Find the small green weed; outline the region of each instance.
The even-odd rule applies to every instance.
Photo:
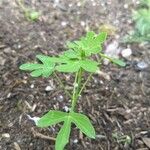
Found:
[[[114,133],[113,132],[112,137],[117,140],[118,143],[121,143],[125,145],[123,146],[131,144],[131,137],[127,135],[123,135],[118,133]]]
[[[37,21],[39,18],[41,14],[40,13],[40,12],[33,10],[29,8],[26,8],[24,5],[24,4],[23,0],[17,0],[18,4],[23,11],[25,16],[27,19],[27,20],[32,21]]]
[[[139,7],[137,10],[133,11],[133,19],[135,22],[135,27],[134,31],[132,31],[130,35],[126,37],[125,38],[125,42],[141,42],[146,41],[150,42],[150,0],[141,0]]]

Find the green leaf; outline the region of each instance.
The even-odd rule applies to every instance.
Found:
[[[77,44],[73,42],[67,42],[67,46],[69,49],[73,49],[77,47]]]
[[[123,61],[119,59],[111,58],[111,61],[116,64],[122,67],[125,67],[126,65],[127,64]]]
[[[52,110],[54,111],[50,111],[40,118],[40,120],[38,120],[37,125],[39,127],[43,127],[41,128],[46,127],[53,125],[54,125],[65,120],[65,119],[68,115],[69,114],[64,112],[58,111]]]
[[[40,13],[36,11],[31,11],[29,17],[32,21],[34,21],[38,20],[39,16],[40,18]]]
[[[36,70],[35,70],[31,72],[31,76],[34,77],[38,77],[42,75],[42,70],[40,69]]]
[[[73,123],[86,135],[91,138],[95,138],[95,130],[92,125],[88,117],[82,114],[78,113],[71,112],[73,113],[70,113],[71,118]]]
[[[31,71],[37,69],[41,69],[42,65],[43,64],[39,64],[29,63],[25,63],[27,64],[23,64],[19,67],[20,68],[18,69]]]
[[[89,72],[93,72],[94,74],[98,69],[99,71],[98,65],[97,67],[98,63],[97,62],[90,60],[86,59],[88,60],[84,60],[80,61],[81,65],[81,67],[85,70]]]
[[[66,118],[63,125],[60,130],[57,136],[55,146],[55,150],[64,150],[65,145],[69,142],[69,138],[71,130],[71,120],[69,116],[67,117]]]
[[[40,64],[34,63],[36,64],[32,63],[27,63],[20,66],[20,69],[23,70],[28,71],[32,71],[31,74],[31,76],[36,77],[42,76],[45,77],[49,77],[52,73],[54,71],[55,63],[53,63],[50,59],[50,57],[42,55],[37,55],[36,57],[44,64]]]
[[[41,62],[49,64],[50,63],[64,63],[68,61],[69,60],[65,57],[61,57],[63,56],[61,54],[60,57],[51,57],[43,55],[38,55],[36,56]]]
[[[100,44],[100,43],[104,43],[105,42],[107,37],[107,33],[105,32],[101,32],[101,33],[97,35],[96,40],[96,42]]]
[[[86,36],[81,38],[79,41],[70,42],[66,45],[71,49],[72,49],[77,53],[79,53],[82,58],[83,50],[85,54],[85,56],[89,57],[87,56],[90,56],[92,54],[97,54],[100,50],[101,52],[102,48],[101,44],[106,40],[107,34],[103,32],[99,33],[101,34],[96,35],[94,32],[90,31],[91,32],[87,32]]]
[[[71,61],[71,60],[66,63],[68,64],[64,64],[57,66],[56,65],[56,70],[60,72],[71,72],[71,73],[73,72],[77,72],[80,68],[80,62],[78,61]]]
[[[65,51],[64,54],[65,56],[71,59],[80,58],[79,54],[77,53],[73,50],[67,50],[69,51]]]

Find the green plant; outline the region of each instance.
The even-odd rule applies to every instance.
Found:
[[[112,136],[113,138],[117,140],[118,143],[121,143],[125,145],[123,146],[131,144],[132,141],[130,136],[126,135],[122,135],[122,134],[115,132],[117,133],[113,133]]]
[[[88,117],[85,115],[76,112],[75,109],[78,99],[85,87],[87,83],[90,79],[93,74],[98,72],[102,61],[98,62],[93,60],[91,56],[99,54],[100,57],[109,59],[112,62],[121,66],[125,66],[124,62],[120,60],[111,58],[102,53],[102,43],[104,43],[106,39],[106,33],[103,32],[99,34],[98,35],[93,32],[88,32],[85,37],[83,37],[79,40],[72,42],[68,42],[67,44],[68,50],[56,57],[45,56],[43,55],[39,55],[35,56],[40,60],[41,63],[30,63],[22,64],[20,67],[21,70],[31,71],[31,76],[36,77],[42,76],[44,77],[48,77],[51,75],[55,76],[58,80],[64,89],[66,93],[70,98],[71,96],[71,105],[70,112],[68,113],[55,110],[50,111],[42,117],[40,119],[36,124],[38,127],[42,127],[42,128],[57,124],[63,122],[63,125],[60,130],[57,136],[56,140],[55,149],[58,150],[63,150],[66,144],[68,143],[71,130],[71,125],[74,124],[86,135],[91,138],[95,138],[95,131]],[[70,73],[74,73],[75,75],[75,80],[73,86],[73,91],[71,95],[69,91],[66,91],[65,87],[60,79],[57,75],[57,72]],[[83,77],[85,72],[86,72],[90,73],[88,77],[84,83],[83,82]]]
[[[139,8],[135,11],[133,11],[133,19],[135,22],[135,27],[134,31],[132,31],[130,35],[125,38],[125,41],[130,42],[135,42],[150,41],[150,0],[141,0]]]
[[[25,7],[24,4],[23,0],[17,0],[18,4],[23,11],[25,16],[27,19],[27,20],[32,21],[37,21],[38,20],[40,16],[40,12],[36,11],[32,9],[28,8]]]

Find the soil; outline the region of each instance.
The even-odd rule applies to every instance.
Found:
[[[131,16],[133,8],[135,10],[139,1],[133,0],[83,0],[72,1],[70,0],[61,1],[47,0],[25,0],[25,6],[37,10],[41,13],[40,17],[38,21],[28,21],[18,4],[17,1],[1,0],[0,3],[0,89],[0,143],[0,150],[54,150],[54,140],[50,137],[55,137],[61,126],[52,127],[43,129],[37,128],[32,120],[29,120],[27,115],[40,117],[48,111],[53,109],[57,109],[65,111],[66,106],[70,107],[70,101],[63,91],[60,86],[53,77],[47,79],[43,78],[33,78],[28,74],[19,70],[19,65],[26,62],[35,60],[35,56],[40,53],[50,55],[56,55],[64,50],[66,41],[76,39],[85,34],[88,29],[98,32],[102,24],[109,24],[115,27],[116,30],[115,35],[109,35],[107,44],[113,40],[119,42],[119,47],[124,48],[130,47],[132,50],[132,54],[129,58],[125,59],[127,66],[123,68],[110,64],[101,68],[101,70],[109,75],[111,80],[107,80],[105,76],[95,75],[88,84],[85,91],[80,99],[77,107],[78,111],[88,115],[92,122],[95,128],[97,136],[96,140],[92,140],[83,135],[74,127],[71,134],[70,142],[65,149],[72,150],[145,150],[150,149],[150,96],[149,71],[137,68],[137,63],[141,61],[146,61],[149,65],[150,55],[150,49],[149,44],[143,46],[143,44],[122,44],[120,41],[133,27]],[[59,74],[60,78],[66,83],[66,88],[71,88],[73,81],[73,75]],[[131,138],[131,142],[127,143],[118,141],[123,135],[125,139]],[[44,91],[47,86],[53,87],[51,91]],[[113,137],[117,134],[117,138]]]

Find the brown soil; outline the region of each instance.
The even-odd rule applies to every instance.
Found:
[[[107,1],[101,0],[81,0],[73,1],[69,0],[61,1],[54,8],[54,0],[40,0],[36,1],[25,0],[25,6],[41,11],[41,15],[38,21],[34,22],[28,21],[25,17],[21,9],[16,1],[2,0],[0,2],[0,92],[0,134],[0,150],[54,150],[54,141],[49,139],[45,139],[44,135],[48,137],[55,137],[60,126],[52,127],[48,129],[41,129],[36,127],[32,121],[28,119],[27,114],[33,116],[41,116],[48,111],[52,109],[58,109],[63,110],[64,106],[70,106],[70,101],[53,77],[48,79],[40,78],[36,79],[31,77],[27,74],[19,70],[19,65],[25,62],[35,60],[35,55],[41,53],[51,55],[56,55],[64,50],[66,40],[72,40],[78,38],[85,33],[88,28],[98,32],[101,24],[110,24],[116,27],[117,31],[115,34],[121,39],[132,28],[131,19],[131,10],[136,7],[136,1],[126,0],[111,0]],[[73,128],[71,135],[70,142],[65,149],[72,150],[124,150],[149,150],[149,145],[145,142],[144,138],[150,139],[150,94],[148,91],[150,87],[148,84],[143,84],[148,82],[148,72],[143,71],[138,71],[136,67],[136,62],[150,58],[150,53],[148,47],[136,44],[120,44],[123,48],[130,46],[133,53],[130,59],[125,60],[128,65],[124,68],[120,68],[113,65],[104,66],[101,70],[109,74],[112,81],[108,81],[101,76],[95,75],[87,86],[77,107],[79,111],[89,116],[95,128],[97,135],[96,140],[92,140],[79,133],[77,129]],[[114,134],[129,136],[132,140],[130,144],[126,144],[123,142],[119,142],[112,136]],[[71,76],[63,74],[59,76],[67,82],[66,86],[70,87],[73,81]],[[54,89],[49,92],[45,91],[46,86],[54,84]],[[114,36],[110,36],[108,41],[114,40]],[[147,72],[147,76],[142,75]],[[38,137],[37,133],[42,134]],[[75,142],[77,138],[78,142]]]

